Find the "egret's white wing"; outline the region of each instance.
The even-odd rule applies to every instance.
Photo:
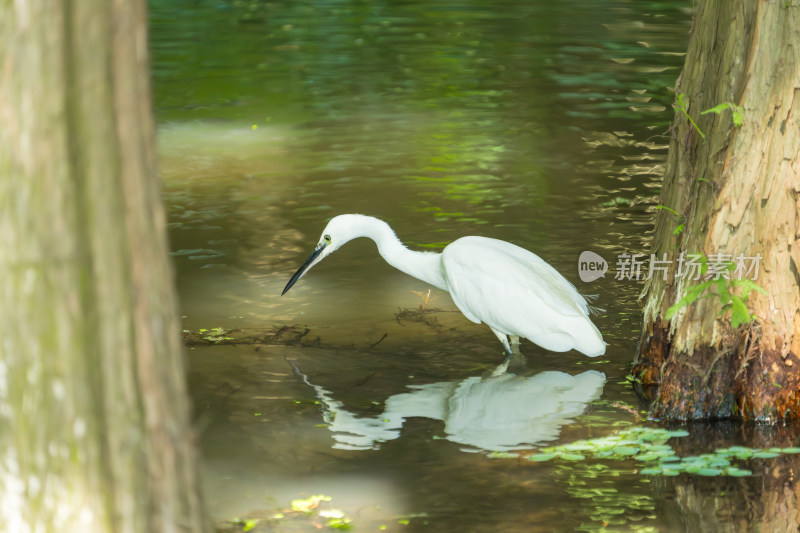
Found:
[[[446,247],[442,256],[442,263],[453,300],[462,312],[471,320],[483,322],[502,333],[524,337],[548,349],[561,352],[575,347],[588,355],[598,355],[605,348],[600,333],[588,318],[588,305],[572,284],[535,254],[507,242],[483,237],[464,237]]]
[[[584,316],[589,312],[587,302],[574,286],[551,266],[534,253],[507,242],[495,239],[471,236],[458,239],[444,249],[443,262],[449,284],[455,283],[470,288],[491,281],[499,282],[505,288],[524,290],[530,292],[560,313],[566,315]]]

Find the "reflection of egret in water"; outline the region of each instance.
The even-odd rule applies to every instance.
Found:
[[[314,388],[322,405],[324,421],[328,424],[335,440],[334,448],[347,449],[377,449],[380,443],[398,438],[405,420],[411,417],[425,417],[444,421],[447,440],[487,451],[508,451],[528,448],[535,444],[556,439],[562,426],[583,412],[588,403],[600,397],[605,381],[605,374],[595,371],[587,371],[575,376],[556,371],[546,371],[533,376],[517,376],[512,374],[494,375],[488,378],[472,377],[459,382],[442,382],[410,387],[412,391],[391,396],[386,402],[383,414],[372,417],[358,417],[349,412],[323,388],[312,384],[298,371],[305,382]]]

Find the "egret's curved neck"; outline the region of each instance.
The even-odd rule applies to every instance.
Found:
[[[405,247],[388,224],[378,219],[370,217],[365,217],[363,228],[363,236],[370,238],[376,243],[380,254],[387,263],[407,274],[444,290],[448,290],[441,263],[441,253],[413,251]]]

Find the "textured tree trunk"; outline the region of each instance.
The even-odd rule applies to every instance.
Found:
[[[660,204],[678,212],[677,216],[664,208],[658,215],[652,252],[659,260],[665,253],[672,261],[665,276],[655,275],[644,286],[644,326],[634,371],[647,387],[657,385],[653,416],[673,419],[728,418],[775,420],[800,417],[800,210],[800,2],[796,0],[699,0],[684,69],[675,87],[697,127],[677,107]],[[756,282],[767,294],[753,293],[746,304],[756,320],[733,329],[729,312],[717,297],[705,297],[685,307],[669,321],[666,310],[681,299],[695,282],[677,272],[680,252],[755,257],[760,254]],[[727,101],[743,108],[743,125],[735,127],[730,109],[718,115],[699,113]]]
[[[191,429],[176,304],[154,153],[154,131],[150,93],[145,1],[135,0],[74,0],[69,2],[0,0],[0,325],[0,529],[11,532],[168,532],[205,530]]]

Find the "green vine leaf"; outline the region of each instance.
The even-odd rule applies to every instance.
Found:
[[[689,114],[686,108],[686,104],[684,100],[685,95],[686,94],[682,93],[677,96],[678,104],[678,108],[688,119],[692,125],[702,138],[705,139],[705,135],[692,118]]]
[[[660,205],[656,205],[656,209],[661,210],[666,210],[673,214],[677,216],[682,217],[683,216],[674,209],[664,205],[658,204]]]
[[[676,303],[668,308],[665,317],[668,321],[675,316],[681,309],[690,305],[701,298],[714,297],[718,298],[721,306],[720,316],[730,309],[731,312],[730,324],[733,329],[737,328],[743,324],[752,322],[755,317],[749,311],[746,304],[748,298],[753,291],[767,294],[765,290],[750,279],[730,280],[723,276],[716,279],[710,279],[688,288],[684,296]],[[709,260],[703,255],[700,259],[701,265],[701,274],[706,275]],[[729,272],[733,270],[734,264],[728,263],[725,270]]]
[[[701,115],[712,113],[719,115],[720,114],[727,109],[730,109],[732,113],[732,119],[735,127],[741,127],[743,123],[744,112],[743,108],[730,102],[724,102],[702,112]]]
[[[746,305],[742,299],[735,295],[731,295],[732,304],[731,311],[731,327],[735,329],[739,327],[741,324],[751,322],[752,317],[748,310]]]
[[[701,297],[701,295],[714,283],[711,281],[705,281],[688,289],[684,297],[675,304],[669,307],[666,314],[666,319],[669,320],[682,308],[692,304]]]

